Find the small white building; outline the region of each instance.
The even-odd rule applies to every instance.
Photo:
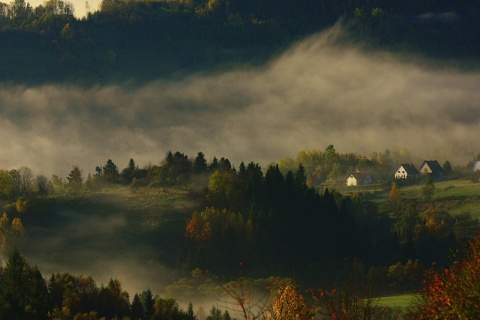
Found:
[[[395,179],[407,179],[416,178],[419,174],[419,172],[412,163],[408,164],[401,164],[397,169],[395,173]]]
[[[480,160],[475,160],[473,167],[473,172],[475,172],[480,171]]]
[[[358,172],[351,174],[347,179],[346,186],[352,186],[367,185],[373,183],[373,179],[371,175],[368,173],[362,173]]]

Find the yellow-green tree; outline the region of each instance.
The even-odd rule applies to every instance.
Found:
[[[11,225],[11,229],[13,233],[18,235],[23,236],[25,235],[25,230],[22,223],[20,218],[17,217],[13,219]]]
[[[18,198],[15,204],[16,211],[19,213],[24,214],[27,212],[28,204],[27,200],[23,199],[25,198],[19,197],[21,198]]]
[[[10,196],[12,188],[10,176],[8,170],[2,170],[4,169],[0,170],[0,197],[8,198]]]
[[[397,184],[396,182],[392,182],[391,191],[390,189],[389,196],[389,201],[392,203],[395,210],[397,209],[398,202],[399,202],[401,198],[401,194],[400,189]]]
[[[8,250],[9,245],[9,241],[12,237],[17,236],[21,237],[25,235],[25,230],[22,223],[20,218],[16,217],[13,219],[11,223],[7,213],[3,213],[2,217],[0,219],[0,252],[4,252]]]

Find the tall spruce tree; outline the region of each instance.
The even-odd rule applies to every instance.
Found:
[[[16,250],[9,256],[5,269],[0,277],[0,319],[19,320],[39,320],[48,319],[48,314],[49,296],[46,283],[37,267],[30,267],[24,257]]]

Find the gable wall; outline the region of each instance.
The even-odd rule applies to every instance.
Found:
[[[476,160],[474,164],[474,172],[480,171],[480,160]]]
[[[347,179],[347,186],[355,186],[357,185],[357,181],[355,177],[351,176],[348,178]]]
[[[395,178],[398,179],[404,179],[408,178],[408,174],[406,170],[405,170],[403,166],[400,166],[397,170],[395,174]]]

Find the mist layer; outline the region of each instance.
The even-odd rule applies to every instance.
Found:
[[[419,158],[431,158],[433,150],[442,150],[444,157],[458,157],[438,160],[463,161],[462,151],[480,149],[480,141],[477,136],[480,120],[480,74],[443,67],[417,59],[411,59],[382,52],[365,51],[358,47],[335,44],[336,34],[342,32],[339,26],[304,40],[264,67],[207,76],[197,75],[175,82],[154,82],[136,89],[120,85],[85,87],[47,85],[32,87],[0,85],[0,135],[2,139],[0,168],[28,166],[37,174],[66,176],[74,165],[79,165],[86,174],[110,158],[121,168],[127,167],[128,159],[134,158],[137,164],[158,163],[168,150],[181,151],[193,157],[200,150],[209,158],[222,156],[237,164],[242,161],[264,164],[310,149],[323,149],[332,143],[338,152],[356,152],[368,155],[373,151],[406,149]]]

